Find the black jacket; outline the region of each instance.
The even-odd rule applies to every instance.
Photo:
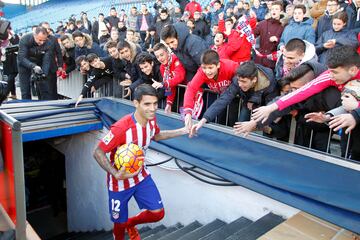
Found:
[[[152,79],[153,79],[158,82],[162,82],[163,80],[162,75],[160,71],[160,63],[158,63],[154,58],[154,63],[151,75],[146,75],[142,72],[140,70],[139,78],[134,82],[130,85],[131,92],[133,93],[137,86],[138,86],[141,84],[148,84],[152,85],[153,83]],[[165,97],[164,88],[160,88],[162,89],[157,89],[157,91],[159,99],[161,99]]]
[[[352,111],[351,112],[352,115],[356,121],[357,125],[359,125],[360,123],[360,108],[358,108]]]
[[[62,52],[60,46],[56,37],[51,35],[49,35],[48,39],[49,39],[51,59],[50,62],[50,66],[49,70],[51,73],[55,73],[57,71],[58,67],[62,67],[63,65],[63,61]]]
[[[18,68],[19,72],[27,72],[32,70],[36,66],[40,66],[45,74],[49,73],[50,65],[50,60],[52,56],[50,49],[51,49],[51,45],[48,39],[44,44],[40,46],[34,41],[33,33],[29,33],[22,37],[19,43],[18,62]]]
[[[106,22],[108,22],[110,24],[111,28],[113,27],[118,28],[118,24],[120,20],[118,17],[114,16],[109,16],[105,18]]]
[[[247,102],[254,103],[254,107],[264,106],[265,105],[278,95],[276,84],[272,70],[257,64],[259,72],[257,85],[252,89],[246,92],[242,91],[238,84],[238,80],[237,77],[234,77],[231,84],[225,91],[205,112],[203,117],[209,122],[214,120],[218,115],[222,113],[231,102],[238,94],[243,101],[243,104],[247,104]]]
[[[91,89],[93,86],[96,90],[106,83],[112,80],[113,79],[113,75],[112,60],[110,57],[100,59],[105,63],[105,68],[103,69],[91,68],[88,78],[82,89],[81,94],[81,95],[86,96],[86,95]]]
[[[175,1],[179,4],[181,11],[181,13],[185,13],[184,12],[186,5],[191,1],[187,0],[177,0]]]
[[[66,72],[67,74],[71,72],[76,69],[75,56],[75,47],[68,49],[66,49],[66,53],[64,57],[63,56],[64,63],[65,63],[67,67],[66,68]]]
[[[200,58],[203,52],[205,52],[208,48],[206,43],[203,39],[196,35],[190,34],[189,30],[185,23],[180,22],[175,24],[174,25],[178,35],[178,45],[177,49],[173,50],[176,55],[184,66],[186,70],[186,81],[190,81],[197,71],[200,66]]]
[[[125,79],[125,74],[127,73],[125,69],[126,64],[124,60],[120,59],[116,59],[112,58],[112,66],[114,75],[114,79],[117,80],[121,80],[121,81]]]
[[[3,74],[5,75],[14,74],[18,73],[17,60],[18,51],[9,51],[6,55],[6,59],[3,63]],[[10,39],[10,42],[9,47],[20,44],[19,43],[19,39],[18,35],[15,35],[14,37]]]
[[[195,22],[195,27],[192,33],[204,39],[210,32],[210,28],[208,24],[207,24],[205,20],[201,19],[200,19],[196,21]]]

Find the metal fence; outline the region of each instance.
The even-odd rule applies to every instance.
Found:
[[[299,146],[314,150],[319,148],[316,147],[316,142],[319,137],[327,141],[322,150],[320,149],[323,153],[330,153],[335,156],[349,158],[350,141],[350,137],[345,137],[341,140],[344,142],[342,148],[340,145],[340,135],[331,131],[330,129],[323,133],[320,137],[317,132],[309,128],[306,141],[302,141]],[[64,97],[76,99],[80,94],[85,78],[77,71],[73,71],[66,80],[58,80],[58,93]],[[227,105],[225,112],[215,119],[215,123],[223,126],[232,127],[244,111],[241,99],[237,97],[228,107]],[[122,98],[125,94],[124,89],[120,86],[118,81],[114,80],[104,85],[94,93],[87,96],[88,97],[111,97]],[[289,128],[289,136],[285,139],[290,144],[299,144],[297,133],[302,126],[298,126],[296,119],[293,116],[290,120],[291,124]],[[177,114],[181,114],[181,107],[183,103],[183,98],[186,87],[185,85],[179,85],[177,91],[176,101],[173,105],[172,111]],[[211,104],[214,101],[220,96],[206,88],[203,95],[204,103],[204,110],[206,110]],[[166,102],[164,100],[160,102],[159,108],[164,109]],[[269,136],[260,131],[253,133],[255,134]]]

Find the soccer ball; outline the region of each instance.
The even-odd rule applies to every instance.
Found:
[[[144,159],[144,154],[142,149],[137,145],[133,143],[127,143],[129,144],[124,144],[119,147],[118,148],[115,154],[114,159],[114,164],[117,169],[121,169],[124,165],[125,167],[125,171],[129,173],[133,173],[137,171],[140,167],[142,167]]]

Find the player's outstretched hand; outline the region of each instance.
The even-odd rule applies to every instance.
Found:
[[[125,167],[124,165],[123,167],[114,174],[114,177],[118,180],[122,180],[134,177],[134,176],[138,175],[142,168],[141,166],[136,172],[132,173],[130,173],[126,172]]]
[[[244,134],[244,137],[246,137],[248,136],[250,132],[254,131],[256,128],[256,121],[252,120],[248,121],[242,122],[236,122],[234,126],[234,133],[238,135],[240,134]]]
[[[275,102],[271,104],[266,106],[264,106],[254,109],[253,113],[251,117],[255,122],[260,122],[265,123],[265,122],[268,118],[270,114],[274,111],[278,109],[278,107]]]
[[[311,112],[313,113],[309,113],[304,116],[307,119],[306,122],[310,122],[323,123],[328,122],[330,120],[330,116],[326,114],[325,114],[322,112]]]
[[[335,131],[337,131],[341,129],[342,128],[346,128],[345,134],[346,132],[346,134],[350,133],[351,130],[355,128],[356,124],[356,121],[353,116],[349,113],[347,114],[342,114],[332,117],[329,123],[329,127]]]

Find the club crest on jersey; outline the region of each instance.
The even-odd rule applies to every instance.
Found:
[[[112,215],[113,219],[118,219],[120,217],[120,213],[116,211],[112,211]]]
[[[114,135],[113,134],[110,130],[107,135],[105,137],[104,136],[102,140],[106,146],[107,145],[108,145],[114,137]]]

